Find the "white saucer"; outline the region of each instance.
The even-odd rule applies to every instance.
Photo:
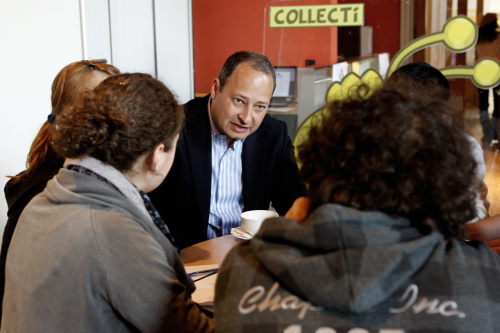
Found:
[[[253,238],[252,235],[249,234],[243,226],[239,226],[239,227],[231,229],[231,234],[236,237],[245,240]]]

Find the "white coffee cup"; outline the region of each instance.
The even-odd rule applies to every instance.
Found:
[[[253,210],[249,211],[241,213],[242,224],[248,233],[253,236],[257,233],[260,228],[263,221],[268,218],[274,217],[278,217],[279,215],[278,213],[273,211],[267,210]]]

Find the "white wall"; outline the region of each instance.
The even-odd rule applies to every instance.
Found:
[[[82,49],[79,4],[78,0],[51,0],[47,1],[33,0],[0,0],[0,61],[1,67],[0,96],[0,186],[2,190],[0,196],[0,233],[3,234],[7,210],[3,189],[7,180],[6,175],[13,175],[25,169],[26,156],[36,134],[50,112],[50,89],[52,81],[60,69],[69,63],[82,58]]]
[[[176,96],[180,103],[185,103],[194,97],[194,75],[192,26],[191,22],[192,18],[191,0],[155,0],[156,49],[157,61],[157,78],[166,84]],[[190,21],[186,25],[186,18]]]
[[[7,175],[14,175],[25,169],[26,157],[34,137],[50,112],[50,89],[52,81],[61,68],[72,62],[84,59],[104,57],[124,72],[140,71],[156,76],[170,88],[182,103],[194,97],[192,55],[191,0],[0,0],[0,61],[2,73],[0,84],[0,186],[2,190],[0,196],[0,236],[7,220],[7,208],[3,188],[8,180]],[[140,44],[148,40],[148,53]]]
[[[180,103],[185,103],[194,97],[194,82],[191,16],[191,0],[81,0],[84,16],[85,58],[105,58],[123,71],[148,73],[164,82],[172,91]]]

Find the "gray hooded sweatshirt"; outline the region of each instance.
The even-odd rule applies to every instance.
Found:
[[[190,298],[195,285],[185,273],[181,259],[173,246],[145,213],[114,187],[97,178],[62,168],[55,177],[49,181],[45,190],[31,201],[21,215],[8,252],[6,270],[6,281],[1,332],[213,332],[213,323]]]
[[[481,242],[446,241],[438,231],[424,236],[405,219],[391,217],[381,212],[364,212],[334,204],[320,206],[304,223],[280,217],[267,220],[254,238],[239,245],[228,254],[221,268],[216,286],[215,305],[215,321],[217,332],[272,332],[299,333],[384,332],[388,333],[421,332],[500,332],[500,257]]]

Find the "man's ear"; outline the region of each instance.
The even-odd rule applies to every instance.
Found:
[[[220,93],[220,82],[218,78],[216,78],[218,77],[214,78],[212,84],[210,92],[212,100],[215,99],[215,98],[218,93]]]

